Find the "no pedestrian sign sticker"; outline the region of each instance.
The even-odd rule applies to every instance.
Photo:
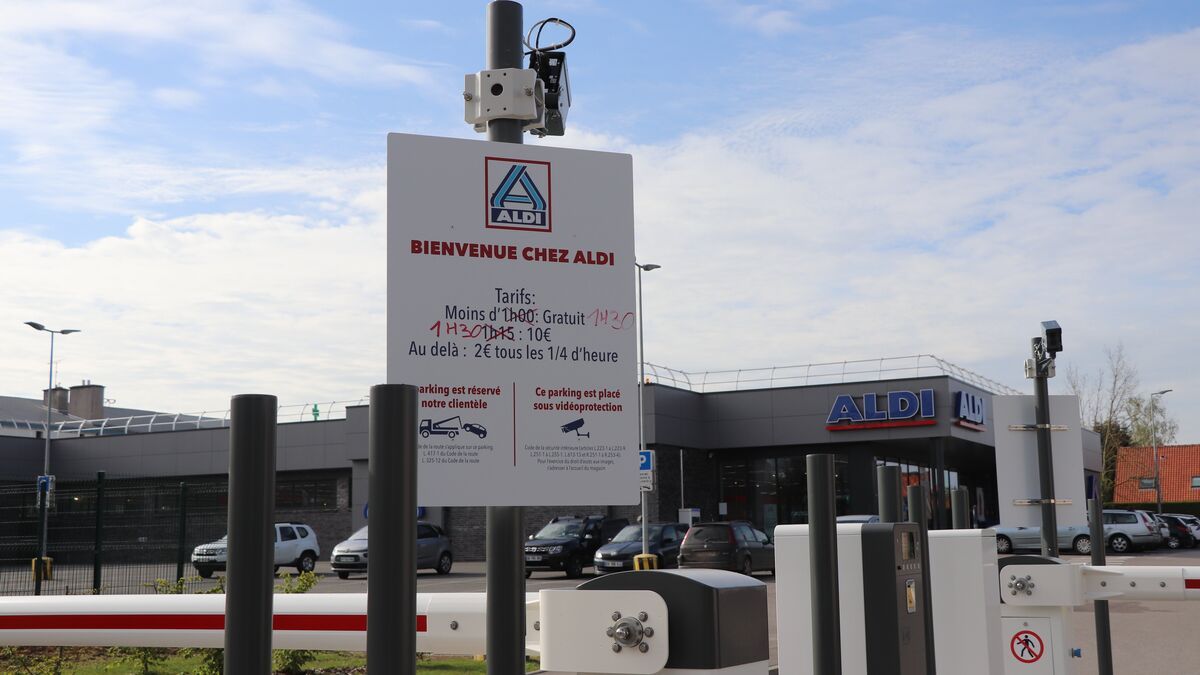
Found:
[[[1010,647],[1013,656],[1022,663],[1030,664],[1040,661],[1045,651],[1044,643],[1038,634],[1030,630],[1021,630],[1016,633],[1011,640]]]

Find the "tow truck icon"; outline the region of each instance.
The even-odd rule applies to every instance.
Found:
[[[421,419],[419,426],[419,432],[422,438],[428,438],[432,435],[444,435],[453,440],[461,431],[470,432],[482,439],[486,437],[487,433],[485,426],[475,423],[464,423],[459,415],[435,422],[430,419]]]

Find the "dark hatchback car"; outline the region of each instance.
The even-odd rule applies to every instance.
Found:
[[[1169,532],[1168,538],[1166,544],[1170,549],[1189,548],[1193,548],[1197,545],[1197,541],[1191,530],[1186,523],[1177,517],[1166,515],[1159,515],[1158,518],[1167,524]]]
[[[534,571],[564,571],[569,578],[581,577],[585,567],[592,565],[595,551],[629,524],[627,518],[607,519],[602,516],[568,516],[555,518],[524,544],[524,554],[527,579]]]
[[[642,526],[637,524],[625,527],[608,543],[599,548],[594,557],[596,575],[633,569],[633,558],[642,552]],[[687,525],[676,523],[649,523],[647,527],[647,544],[648,552],[659,557],[659,569],[677,566],[677,559],[681,543],[688,529]]]
[[[688,531],[682,543],[678,559],[680,568],[699,568],[722,569],[741,572],[748,575],[756,571],[769,571],[774,575],[775,563],[774,545],[766,534],[754,528],[746,521],[696,523]]]

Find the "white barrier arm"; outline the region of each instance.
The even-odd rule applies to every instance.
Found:
[[[1200,567],[1146,566],[1122,566],[1116,567],[1064,564],[1060,565],[1007,565],[999,576],[1000,594],[1006,604],[1022,606],[1079,606],[1095,600],[1139,601],[1160,600],[1200,600]]]
[[[0,597],[0,646],[21,646],[223,647],[225,595],[206,595],[101,595],[18,597]],[[278,594],[273,597],[273,648],[366,651],[366,594]],[[486,597],[484,593],[417,593],[417,650],[424,652],[461,655],[483,654],[486,647],[485,621]],[[527,594],[527,647],[537,652],[538,634],[534,627],[539,615],[537,594]]]

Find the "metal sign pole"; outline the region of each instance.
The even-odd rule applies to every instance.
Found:
[[[382,384],[371,387],[369,414],[369,488],[371,507],[368,514],[368,523],[377,535],[371,547],[371,564],[377,573],[368,575],[367,616],[367,660],[370,673],[413,673],[416,667],[416,548],[418,397],[417,386],[403,384]]]
[[[231,402],[229,481],[227,532],[228,537],[224,645],[224,672],[228,675],[258,675],[271,672],[274,546],[275,536],[273,523],[275,492],[277,398],[271,395],[248,394],[234,396]]]
[[[1041,506],[1041,554],[1047,557],[1058,557],[1054,476],[1052,457],[1048,380],[1051,359],[1046,355],[1043,338],[1033,338],[1033,358],[1036,369],[1035,382],[1037,441]]]
[[[520,675],[524,673],[525,585],[523,535],[523,507],[493,507],[486,509],[486,636],[487,668],[489,675]],[[486,69],[523,68],[523,6],[513,0],[495,0],[488,4],[486,12]],[[495,119],[488,122],[487,139],[492,141],[519,144],[523,142],[523,122],[515,119]]]

